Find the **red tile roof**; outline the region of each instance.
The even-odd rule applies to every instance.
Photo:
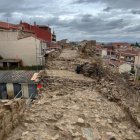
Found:
[[[115,46],[115,49],[124,48],[125,47],[126,48],[130,48],[131,47],[129,43],[125,42],[113,42],[115,43],[111,43],[114,48]]]
[[[1,22],[0,20],[0,28],[7,29],[18,29],[19,27],[19,25],[12,24],[4,22]]]
[[[121,51],[120,51],[116,54],[121,54],[121,56],[135,56],[139,55],[140,51],[132,50],[123,50]]]
[[[23,31],[27,31],[32,32],[35,36],[36,37],[39,39],[43,40],[44,41],[51,42],[52,40],[52,36],[51,31],[43,29],[36,25],[31,25],[27,23],[22,23],[19,25],[23,27]]]
[[[110,44],[114,45],[130,45],[130,43],[124,42],[114,42]]]
[[[122,61],[121,62],[119,61],[110,60],[110,65],[114,65],[118,67],[121,65],[127,63]]]
[[[107,59],[109,60],[104,60],[104,63],[107,65],[112,65],[118,67],[121,65],[127,63],[124,61],[112,60]]]
[[[101,50],[102,46],[100,45],[96,45],[96,48],[100,48]]]

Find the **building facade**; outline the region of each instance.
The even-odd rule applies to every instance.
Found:
[[[47,43],[44,43],[44,42],[37,39],[32,36],[26,37],[27,38],[18,39],[18,32],[16,31],[13,32],[9,31],[0,31],[0,53],[1,57],[5,59],[9,59],[22,60],[22,65],[24,66],[28,66],[41,65],[45,62],[44,61],[43,53],[45,53],[45,49],[47,49]]]
[[[36,25],[36,22],[34,25],[30,25],[27,23],[22,23],[21,21],[19,25],[17,25],[9,24],[0,22],[0,56],[6,61],[7,59],[16,60],[21,60],[23,66],[28,66],[43,65],[45,62],[45,58],[44,58],[46,50],[50,49],[50,46],[52,42],[52,37],[51,28],[50,28],[46,26],[42,26]],[[2,63],[1,66],[3,65]]]

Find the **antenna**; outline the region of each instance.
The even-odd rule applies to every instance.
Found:
[[[9,25],[8,16],[7,19],[7,29],[8,27],[7,34],[7,41],[8,39],[8,35]]]
[[[7,20],[8,30],[9,28],[9,23],[8,18],[7,16]]]
[[[30,32],[31,30],[31,17],[30,20],[29,24],[30,22]]]

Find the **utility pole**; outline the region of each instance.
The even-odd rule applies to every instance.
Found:
[[[134,82],[136,82],[137,76],[137,70],[138,72],[137,68],[138,67],[136,67],[134,79]]]
[[[138,53],[138,59],[137,64],[134,64],[135,70],[135,74],[134,79],[135,83],[137,79],[138,67],[137,65],[139,65],[139,61],[140,53]]]
[[[30,21],[30,32],[31,30],[31,18],[29,19]]]

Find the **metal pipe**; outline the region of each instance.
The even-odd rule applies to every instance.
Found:
[[[16,99],[18,95],[22,92],[22,89],[21,89],[18,94],[13,98]]]

